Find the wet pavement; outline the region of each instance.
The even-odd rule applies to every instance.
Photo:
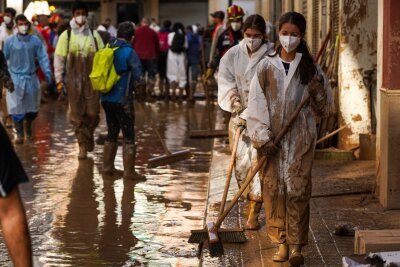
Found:
[[[208,185],[208,175],[213,140],[193,140],[188,137],[190,129],[201,129],[208,125],[204,102],[197,102],[193,108],[185,104],[172,103],[167,104],[159,102],[139,106],[136,110],[136,124],[138,148],[138,171],[147,175],[147,181],[139,183],[122,179],[103,179],[101,175],[102,146],[97,145],[94,152],[87,160],[77,161],[78,147],[72,130],[67,120],[66,105],[58,102],[43,104],[38,118],[34,123],[34,131],[36,138],[33,144],[17,146],[16,150],[32,181],[21,186],[21,192],[27,212],[31,234],[36,265],[41,266],[199,266],[197,246],[186,243],[191,230],[203,227]],[[150,119],[154,120],[167,145],[172,152],[188,148],[192,149],[194,158],[167,166],[146,170],[146,162],[149,157],[163,154],[162,147],[151,126]],[[0,266],[9,266],[10,262],[5,249],[4,242],[0,242]],[[122,148],[117,153],[116,167],[122,169]],[[105,132],[104,118],[95,133]]]

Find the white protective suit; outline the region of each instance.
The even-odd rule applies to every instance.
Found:
[[[218,76],[218,102],[221,108],[226,111],[232,113],[232,106],[233,102],[239,100],[244,110],[240,115],[240,118],[247,120],[246,110],[248,102],[248,98],[250,83],[256,71],[257,65],[266,55],[272,51],[274,45],[271,43],[264,43],[256,52],[249,56],[245,42],[242,40],[238,44],[227,51],[220,61]],[[243,183],[250,168],[257,160],[257,151],[252,147],[251,142],[246,129],[241,132],[236,156],[235,175],[240,185]],[[248,195],[248,199],[259,202],[262,202],[262,194],[260,178],[257,174],[251,183]],[[232,137],[236,130],[238,118],[236,114],[232,114],[229,130]]]
[[[186,54],[185,52],[179,53],[175,53],[170,50],[168,51],[167,62],[167,77],[170,83],[173,82],[177,82],[179,86],[179,88],[183,88],[185,87],[187,82],[186,63]],[[175,35],[175,32],[172,32],[168,34],[168,45],[171,46],[173,39]],[[184,48],[187,49],[188,47],[188,41],[186,36],[185,34],[185,39]]]
[[[260,174],[263,178],[263,195],[267,224],[267,233],[273,242],[301,245],[307,244],[308,240],[309,214],[309,203],[311,195],[311,172],[317,135],[316,121],[317,117],[326,117],[329,113],[332,101],[332,93],[328,82],[318,65],[317,70],[324,78],[324,85],[325,93],[319,95],[304,106],[291,128],[281,141],[279,145],[279,152],[273,157],[269,157],[269,167],[261,170]],[[282,62],[279,56],[267,56],[259,65],[256,74],[251,82],[247,112],[247,128],[254,147],[259,148],[278,135],[279,131],[286,125],[290,116],[301,102],[308,94],[308,85],[301,84],[300,75],[298,69],[302,54],[297,53],[295,59],[291,62],[287,76]]]

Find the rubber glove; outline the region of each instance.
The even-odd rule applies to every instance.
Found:
[[[273,140],[271,140],[265,144],[261,147],[261,151],[263,155],[268,156],[274,156],[279,150],[279,148],[274,144]]]
[[[206,72],[203,77],[203,81],[204,83],[206,82],[211,78],[214,73],[214,69],[210,68],[207,68]]]
[[[64,84],[62,82],[58,82],[56,86],[57,92],[60,93],[61,93],[64,87]]]

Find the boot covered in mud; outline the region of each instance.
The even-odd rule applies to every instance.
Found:
[[[85,144],[83,143],[79,143],[79,149],[78,160],[83,160],[87,159],[87,149]]]
[[[181,102],[183,101],[183,93],[185,89],[181,87],[178,88],[179,92],[179,97],[178,101]]]
[[[123,147],[123,161],[124,169],[123,176],[125,179],[129,179],[133,180],[142,181],[146,180],[146,177],[136,172],[135,168],[136,152],[136,145],[132,144],[124,144]]]
[[[28,142],[32,141],[32,120],[30,119],[24,119],[23,123],[25,124],[23,124],[24,130],[25,140]]]
[[[24,142],[24,121],[22,120],[20,121],[14,121],[14,127],[16,131],[16,136],[17,134],[15,141],[16,144],[23,144]]]
[[[248,219],[246,224],[245,227],[246,230],[259,230],[260,228],[260,224],[258,220],[260,213],[262,205],[262,202],[258,202],[250,200],[249,199],[248,210]]]
[[[191,82],[188,93],[188,101],[190,102],[194,102],[194,94],[196,90],[197,83],[195,82]]]
[[[176,100],[176,91],[178,87],[178,83],[176,81],[172,81],[170,84],[170,89],[171,87],[172,93],[171,100],[174,100],[172,101]]]
[[[153,100],[155,97],[154,86],[155,88],[155,81],[151,80],[150,79],[147,83],[147,96],[148,100]]]
[[[272,260],[275,262],[285,262],[288,260],[289,248],[288,244],[286,243],[281,243],[280,245],[279,243],[276,253],[272,256]]]
[[[118,143],[116,142],[111,142],[107,141],[104,143],[103,160],[103,165],[102,174],[105,175],[111,176],[118,175],[118,176],[123,175],[123,171],[116,169],[114,163],[118,147]]]
[[[304,257],[301,252],[302,246],[303,245],[290,245],[289,250],[290,248],[290,252],[289,261],[290,265],[295,267],[304,265]]]

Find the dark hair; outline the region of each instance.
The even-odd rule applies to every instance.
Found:
[[[17,16],[16,15],[16,10],[14,8],[8,7],[4,10],[4,13],[10,13],[12,16],[13,17]]]
[[[255,29],[259,31],[263,34],[265,35],[266,31],[266,23],[263,17],[257,14],[255,14],[248,17],[247,18],[244,22],[243,27],[243,32],[250,28]]]
[[[165,20],[163,23],[163,27],[166,28],[170,28],[172,24],[173,23],[169,20]]]
[[[20,21],[29,22],[29,21],[25,15],[21,14],[20,14],[16,16],[15,20],[16,22]]]
[[[77,10],[82,10],[86,11],[87,14],[89,12],[89,8],[88,7],[83,1],[77,0],[73,3],[72,8],[72,13],[73,13]]]
[[[182,23],[178,22],[176,22],[175,24],[174,22],[173,29],[172,28],[173,32],[177,32],[176,33],[180,30],[183,32],[181,33],[185,33],[184,26]]]
[[[299,64],[299,68],[301,83],[306,86],[313,78],[317,71],[314,62],[314,60],[310,52],[306,42],[303,38],[305,34],[306,28],[306,21],[305,17],[301,14],[296,12],[287,12],[281,16],[279,20],[278,28],[280,31],[284,23],[288,23],[296,25],[299,29],[301,34],[302,34],[301,41],[296,50],[297,52],[302,54],[301,60]],[[281,52],[282,46],[278,44],[276,52],[273,56],[275,56]]]
[[[117,34],[117,38],[121,38],[129,41],[130,40],[131,40],[135,33],[135,28],[133,23],[129,21],[124,21],[126,22],[123,22],[118,25]]]

